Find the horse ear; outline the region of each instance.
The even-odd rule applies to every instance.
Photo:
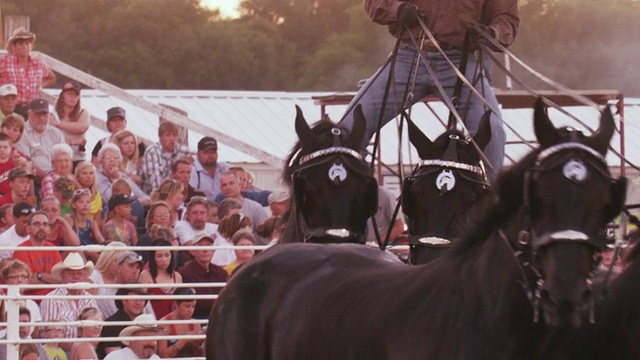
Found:
[[[481,120],[477,131],[473,138],[474,141],[481,150],[484,150],[486,146],[487,146],[491,139],[491,123],[490,123],[492,111],[488,109],[483,115]]]
[[[366,120],[362,110],[362,105],[357,105],[354,111],[354,120],[353,127],[349,135],[349,140],[351,143],[353,148],[359,150],[360,145],[362,144],[366,129]]]
[[[611,201],[610,205],[605,208],[605,218],[606,222],[612,221],[622,210],[624,206],[626,201],[627,187],[627,177],[621,177],[611,183]]]
[[[315,139],[314,135],[305,119],[301,109],[297,104],[296,106],[296,110],[295,129],[298,136],[300,140],[300,144],[310,144],[314,143],[314,139]]]
[[[427,159],[430,157],[433,150],[433,143],[417,126],[413,121],[409,120],[407,121],[408,127],[408,133],[409,139],[416,149],[421,159]]]
[[[614,120],[612,112],[610,107],[607,105],[601,114],[600,125],[599,129],[590,137],[585,141],[590,147],[604,155],[606,154],[611,139],[615,130]]]
[[[544,104],[542,97],[538,97],[536,101],[534,112],[534,131],[539,144],[544,148],[557,144],[559,142],[559,138],[557,130],[548,117],[547,110]]]

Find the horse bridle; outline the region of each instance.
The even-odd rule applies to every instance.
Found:
[[[343,161],[345,157],[354,159],[363,163],[363,156],[353,149],[342,146],[340,138],[342,134],[341,130],[334,127],[331,131],[334,136],[333,146],[315,151],[306,155],[300,156],[298,162],[298,168],[291,175],[294,196],[298,197],[299,191],[296,187],[298,182],[294,180],[299,177],[302,171],[324,164],[329,163],[333,161],[332,169],[335,168],[335,176],[332,181],[341,181],[342,171],[346,172],[345,167],[356,174],[367,177],[373,177],[370,173],[364,171],[354,166],[347,161]],[[304,242],[308,242],[312,238],[328,237],[343,240],[351,238],[360,239],[364,239],[363,233],[344,228],[321,227],[313,228],[308,228],[303,216],[300,213],[299,220],[302,230]]]
[[[562,166],[563,175],[568,179],[578,183],[584,181],[587,175],[587,170],[584,161],[606,178],[612,180],[608,169],[606,160],[602,154],[583,144],[576,142],[566,142],[547,148],[539,153],[535,162],[535,166],[525,173],[523,192],[525,209],[528,211],[531,204],[530,193],[531,186],[536,180],[539,173],[553,170]],[[536,261],[536,255],[541,248],[556,242],[570,242],[583,243],[597,249],[602,248],[605,244],[596,241],[583,232],[570,229],[556,231],[543,237],[538,236],[531,226],[529,230],[523,230],[519,232],[517,242],[522,248],[513,252],[522,273],[522,285],[534,309],[533,320],[534,324],[539,321],[540,308],[544,283],[544,276]],[[577,150],[591,156],[592,159],[578,159],[570,151],[566,157],[561,157],[550,163],[548,159],[553,155],[566,151]],[[589,319],[591,323],[595,322],[594,310],[596,302],[591,298]],[[502,229],[498,229],[498,235],[513,247],[508,237]],[[597,262],[593,262],[593,271],[589,275],[587,282],[590,289],[592,283],[591,279],[597,266]],[[531,286],[529,279],[531,277],[535,278],[535,285]]]
[[[453,181],[455,185],[455,178],[451,170],[457,170],[458,175],[464,179],[470,182],[482,185],[483,189],[489,189],[490,185],[482,162],[481,160],[478,165],[473,165],[461,162],[457,160],[458,156],[455,150],[455,146],[458,141],[468,145],[468,140],[460,138],[458,135],[452,134],[448,136],[452,140],[442,159],[429,159],[421,160],[408,178],[409,181],[415,181],[415,179],[441,171],[436,183],[442,183],[442,189],[439,184],[436,185],[441,192],[451,191],[453,186],[449,185],[445,190],[444,185]],[[420,234],[410,236],[410,244],[417,244],[432,247],[442,247],[451,245],[451,240],[442,237]],[[473,175],[479,175],[481,179],[474,178]]]

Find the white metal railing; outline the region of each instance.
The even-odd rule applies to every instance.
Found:
[[[97,284],[88,282],[66,284],[28,284],[14,285],[0,284],[0,289],[6,290],[6,295],[0,294],[0,300],[6,301],[7,322],[0,322],[0,327],[7,327],[7,338],[0,340],[0,345],[7,346],[7,360],[17,360],[19,356],[19,344],[37,344],[51,343],[96,342],[103,341],[107,338],[90,338],[20,339],[19,334],[20,326],[39,327],[53,325],[61,326],[86,327],[99,325],[110,326],[190,324],[206,325],[209,320],[157,320],[151,323],[144,324],[133,321],[127,322],[85,321],[33,322],[19,323],[19,308],[17,302],[21,300],[64,299],[71,300],[86,299],[88,295],[24,295],[20,293],[21,289],[31,290],[56,287],[77,290],[86,290],[112,288],[149,288],[168,287],[177,288],[224,287],[226,282],[206,283],[142,283],[120,284]],[[25,251],[57,251],[76,252],[129,251],[182,250],[218,250],[247,249],[264,250],[269,246],[137,246],[113,247],[102,245],[89,245],[87,246],[50,246],[30,247],[0,246],[0,250]],[[217,295],[196,294],[192,295],[145,295],[132,293],[128,295],[108,295],[92,294],[91,299],[115,300],[119,299],[170,300],[191,299],[195,300],[206,299],[217,299]],[[144,337],[118,337],[117,340],[138,340],[142,339],[155,340],[205,340],[205,335],[159,335]]]

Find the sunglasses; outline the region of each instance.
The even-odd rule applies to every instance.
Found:
[[[138,254],[133,253],[127,255],[121,259],[120,264],[121,264],[128,260],[130,262],[140,262],[143,260],[142,256]]]
[[[36,211],[35,208],[24,208],[22,209],[21,209],[17,212],[21,215],[28,215],[35,212]]]
[[[87,195],[91,195],[91,190],[89,189],[77,189],[73,191],[73,196]]]

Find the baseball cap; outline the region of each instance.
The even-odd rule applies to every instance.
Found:
[[[69,80],[63,84],[62,89],[63,93],[65,91],[72,90],[78,93],[80,93],[81,89],[81,85],[78,83],[74,81]]]
[[[126,118],[126,112],[123,108],[119,107],[113,107],[107,110],[107,121],[114,117],[119,117]]]
[[[30,204],[26,202],[18,202],[14,204],[12,212],[14,217],[18,217],[30,215],[32,213],[36,211],[35,207]]]
[[[133,203],[136,199],[135,196],[131,196],[123,194],[113,194],[109,200],[108,205],[109,210],[114,210],[116,206],[129,204]]]
[[[290,198],[288,189],[280,188],[272,192],[268,197],[268,203],[270,204],[275,202],[280,203],[278,202],[283,202],[289,199]]]
[[[203,151],[211,149],[218,149],[217,142],[214,138],[210,137],[204,137],[198,142],[197,146],[197,150],[199,151]]]
[[[120,264],[127,263],[129,264],[138,262],[142,264],[143,264],[143,260],[142,256],[135,252],[131,251],[125,251],[125,252],[119,255],[117,259],[117,263]]]
[[[32,100],[31,100],[29,104],[29,108],[32,112],[37,113],[49,112],[49,103],[46,99],[42,98],[36,98]]]
[[[193,243],[194,245],[199,243],[205,240],[209,241],[212,245],[214,243],[214,239],[210,236],[205,234],[202,234],[195,238]]]
[[[21,167],[16,167],[9,172],[8,176],[8,180],[11,181],[19,177],[26,177],[32,179],[34,178],[34,175],[27,171],[25,168]]]
[[[15,85],[11,84],[5,84],[1,86],[0,87],[0,96],[5,97],[3,96],[12,95],[18,95],[17,88]]]

